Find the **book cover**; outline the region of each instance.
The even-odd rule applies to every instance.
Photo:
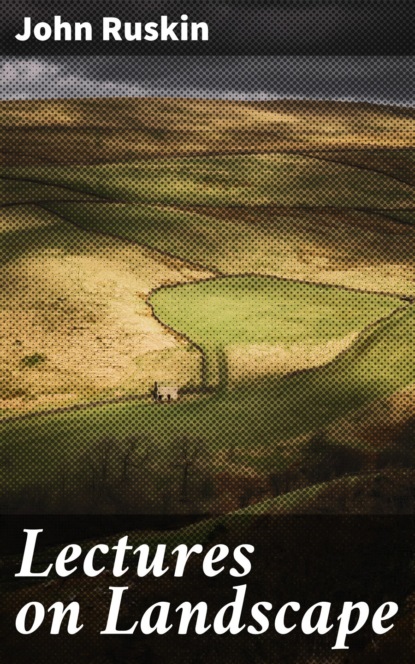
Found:
[[[0,31],[0,522],[2,526],[0,557],[0,659],[6,664],[60,662],[93,664],[175,662],[381,664],[413,660],[415,456],[415,155],[414,14],[410,2],[154,2],[55,2],[3,3]]]

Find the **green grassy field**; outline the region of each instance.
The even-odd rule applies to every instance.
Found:
[[[377,399],[395,392],[403,386],[415,381],[415,361],[414,342],[415,308],[409,306],[358,339],[347,353],[328,365],[285,378],[271,378],[199,399],[193,399],[168,407],[147,403],[118,404],[93,410],[51,415],[2,425],[3,456],[10,459],[8,465],[2,467],[2,487],[9,490],[33,483],[34,477],[46,486],[53,485],[62,469],[76,476],[79,471],[78,461],[86,450],[109,435],[116,439],[133,435],[150,434],[154,437],[155,465],[170,464],[175,452],[174,442],[186,432],[201,438],[207,450],[225,450],[237,445],[241,460],[259,468],[281,467],[288,462],[279,445],[283,441],[322,428],[339,417]],[[274,453],[263,458],[256,452],[263,446]],[[60,446],[52,441],[71,440],[70,445]]]
[[[395,180],[387,175],[371,171],[365,171],[346,165],[304,157],[300,155],[274,154],[270,155],[225,156],[175,159],[162,158],[128,163],[70,167],[39,167],[7,169],[6,173],[18,177],[31,177],[56,185],[70,186],[78,193],[87,193],[127,202],[158,203],[183,206],[208,205],[253,207],[258,205],[396,208],[414,207],[413,191],[410,185]]]
[[[150,301],[157,316],[203,348],[207,359],[207,382],[215,384],[223,372],[220,382],[227,382],[234,374],[248,381],[265,373],[276,375],[324,363],[351,344],[355,335],[367,325],[396,309],[400,302],[395,298],[389,298],[261,277],[233,277],[159,290],[152,296]]]

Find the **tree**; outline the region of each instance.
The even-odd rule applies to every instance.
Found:
[[[180,490],[180,500],[184,503],[189,503],[189,498],[190,476],[192,471],[205,450],[204,442],[198,438],[194,438],[185,435],[176,439],[173,443],[178,450],[174,464],[174,467],[179,469],[181,473]]]
[[[312,437],[304,448],[302,470],[306,478],[312,483],[323,482],[344,475],[357,473],[362,469],[365,459],[364,454],[360,451],[346,445],[332,442],[327,437],[325,432],[319,432]]]

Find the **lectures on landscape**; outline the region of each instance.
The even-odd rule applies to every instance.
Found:
[[[306,635],[316,634],[323,636],[331,632],[333,636],[332,650],[348,650],[348,638],[366,626],[379,636],[388,632],[395,626],[391,621],[397,615],[399,608],[395,602],[386,602],[373,608],[363,601],[345,601],[338,616],[333,616],[331,602],[320,601],[310,606],[291,601],[281,605],[266,601],[260,601],[250,606],[246,582],[233,586],[234,599],[212,613],[206,601],[201,600],[194,604],[186,600],[176,607],[167,601],[158,601],[145,609],[127,629],[118,627],[118,620],[125,593],[129,592],[129,584],[117,585],[118,580],[130,573],[130,565],[134,566],[133,574],[140,578],[152,576],[156,579],[170,573],[170,579],[182,578],[187,571],[189,558],[201,566],[202,574],[208,578],[228,575],[238,581],[250,574],[255,547],[247,542],[230,549],[226,544],[204,545],[197,543],[190,546],[182,542],[171,551],[163,542],[152,546],[146,543],[135,546],[125,534],[112,546],[103,542],[83,547],[75,543],[64,546],[46,568],[39,568],[39,564],[34,565],[38,536],[44,531],[40,529],[24,529],[27,536],[20,571],[14,575],[21,578],[47,577],[51,574],[63,579],[79,573],[91,578],[110,573],[116,585],[109,586],[111,597],[108,609],[106,626],[99,633],[103,635],[132,635],[138,628],[145,636],[153,633],[163,635],[173,629],[183,635],[191,633],[201,635],[212,630],[216,635],[246,633],[256,636],[273,629],[278,635],[287,635],[296,630]],[[74,636],[83,628],[81,605],[77,600],[68,602],[57,601],[49,607],[38,601],[30,601],[19,610],[15,622],[16,630],[23,635],[29,635],[46,625],[51,634],[59,634],[62,630]],[[52,614],[52,622],[46,620],[46,614]],[[176,615],[180,616],[178,624],[173,620]]]

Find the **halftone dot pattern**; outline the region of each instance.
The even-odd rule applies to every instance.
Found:
[[[269,101],[274,98],[335,99],[346,101],[357,99],[365,102],[399,105],[414,105],[413,60],[411,56],[298,56],[164,56],[150,57],[137,55],[131,56],[53,56],[46,57],[2,57],[0,61],[2,81],[2,98],[19,99],[29,98],[107,97],[168,96],[172,97],[209,98],[222,97],[236,100]],[[84,141],[82,145],[85,161],[87,146]],[[54,160],[58,160],[60,155],[53,153]],[[94,150],[93,158],[98,158]]]
[[[40,71],[45,100],[1,102],[1,239],[0,512],[58,514],[65,529],[65,514],[137,515],[136,528],[143,529],[144,515],[166,516],[165,526],[173,528],[187,516],[198,521],[177,533],[134,533],[134,542],[176,542],[227,543],[231,551],[244,540],[256,544],[253,571],[247,578],[248,602],[270,600],[276,605],[301,597],[304,606],[323,599],[335,604],[363,596],[373,607],[393,597],[413,613],[409,595],[412,555],[408,525],[398,519],[359,519],[361,514],[412,514],[414,510],[415,368],[414,337],[414,110],[401,106],[411,79],[410,63],[403,58],[395,107],[375,105],[366,73],[355,91],[366,103],[268,99],[267,86],[278,77],[281,89],[306,68],[308,80],[302,96],[315,98],[320,64],[293,57],[285,68],[264,57],[259,73],[263,89],[247,88],[225,100],[211,99],[208,81],[201,80],[197,93],[184,91],[194,59],[180,59],[165,96],[152,81],[163,62],[157,59],[138,62],[146,72],[144,90],[135,90],[129,74],[133,59],[114,60],[123,98],[112,98],[103,59],[74,60],[61,79],[56,60],[8,63],[8,90],[26,76],[29,90]],[[113,579],[108,572],[92,580],[80,575],[19,590],[7,603],[8,615],[25,601],[80,601],[86,626],[79,638],[59,637],[59,660],[109,663],[147,662],[324,662],[332,664],[379,662],[406,661],[413,646],[405,616],[382,642],[368,630],[353,638],[351,652],[332,652],[332,634],[275,638],[272,629],[262,637],[176,636],[100,638]],[[168,575],[137,580],[132,570],[125,578],[129,588],[118,626],[127,630],[153,601],[206,601],[212,613],[232,599],[230,576],[207,579],[193,557],[182,583]],[[9,662],[27,660],[28,641],[18,642],[13,625],[0,641]],[[51,643],[40,631],[30,642],[31,662],[47,662]],[[364,74],[364,60],[344,59],[344,76],[354,68]],[[233,78],[226,66],[214,72],[228,91]],[[241,72],[252,66],[249,59],[239,58]],[[93,68],[96,76],[77,77]]]
[[[262,58],[261,90],[242,85],[226,99],[212,98],[208,81],[201,80],[197,95],[185,89],[189,68],[200,66],[194,58],[178,59],[169,88],[162,95],[157,80],[163,60],[113,59],[123,96],[112,97],[103,58],[66,60],[59,84],[59,59],[14,60],[2,65],[10,94],[15,80],[17,96],[22,76],[42,76],[44,99],[2,101],[1,106],[1,363],[1,508],[3,512],[219,515],[259,503],[266,512],[411,512],[413,508],[413,467],[415,354],[413,345],[415,284],[414,113],[397,94],[396,105],[378,105],[371,91],[364,102],[318,100],[316,77],[321,75],[321,63],[294,56],[284,61]],[[306,67],[308,75],[301,100],[268,99],[267,82],[279,80],[282,91]],[[365,100],[365,59],[342,58],[346,75],[361,72],[355,93]],[[128,69],[139,66],[145,70],[143,89],[136,91]],[[217,89],[230,90],[231,71],[224,61]],[[83,98],[53,99],[60,90],[72,98],[81,72]],[[402,58],[401,81],[410,81],[410,60]],[[239,79],[253,62],[241,56]]]

